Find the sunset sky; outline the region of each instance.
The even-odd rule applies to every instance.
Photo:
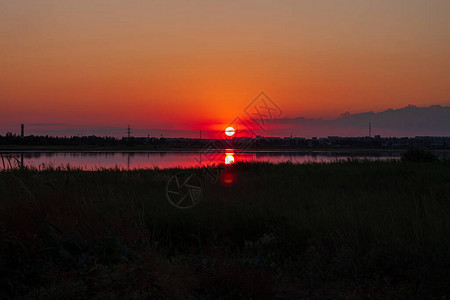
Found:
[[[46,133],[68,135],[81,133],[122,136],[128,123],[141,135],[146,135],[191,136],[200,129],[206,131],[219,129],[241,114],[244,108],[262,91],[266,92],[283,111],[283,117],[334,118],[345,112],[355,113],[405,107],[409,104],[428,106],[433,104],[450,105],[450,0],[387,0],[367,1],[361,0],[259,1],[131,0],[126,1],[110,0],[98,1],[64,0],[5,0],[0,2],[0,136],[9,131],[17,132],[20,123],[26,123],[29,134]]]

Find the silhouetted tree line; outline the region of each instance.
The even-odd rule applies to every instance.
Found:
[[[19,135],[8,133],[4,136],[0,136],[0,145],[18,145],[41,146],[49,146],[53,145],[58,146],[124,146],[147,145],[175,145],[198,146],[204,145],[206,140],[201,141],[197,139],[167,139],[163,137],[159,138],[151,137],[145,138],[141,137],[119,138],[104,136],[105,137],[93,136],[72,136],[68,137],[38,136],[31,135],[22,137]]]
[[[6,136],[0,136],[0,145],[65,145],[69,146],[82,145],[88,145],[109,146],[120,145],[124,143],[120,140],[112,137],[83,136],[60,137],[44,136],[29,136],[21,137],[7,132]]]
[[[22,137],[18,135],[7,133],[5,137],[0,135],[0,145],[59,146],[127,146],[150,145],[158,147],[169,147],[173,148],[192,147],[205,147],[209,146],[222,149],[231,147],[242,148],[280,148],[287,147],[291,148],[350,149],[366,148],[375,149],[403,149],[412,147],[416,147],[426,149],[450,149],[450,137],[419,137],[411,138],[405,137],[401,138],[393,137],[383,138],[378,136],[374,138],[366,137],[339,137],[317,138],[308,139],[302,138],[285,138],[273,137],[252,139],[243,137],[229,140],[214,140],[204,139],[139,137],[122,138],[90,136],[55,137],[51,136],[28,136]]]

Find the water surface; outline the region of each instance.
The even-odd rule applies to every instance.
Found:
[[[40,168],[47,166],[51,166],[55,167],[68,165],[86,170],[92,170],[100,168],[113,168],[117,167],[123,169],[154,168],[156,167],[161,168],[205,166],[213,164],[224,163],[230,163],[242,161],[251,162],[255,162],[259,161],[276,163],[285,162],[300,163],[323,162],[327,163],[350,158],[358,158],[376,160],[382,160],[399,159],[400,152],[385,151],[367,152],[307,151],[278,151],[274,150],[266,151],[239,151],[232,149],[224,149],[222,150],[213,152],[199,151],[152,151],[130,152],[110,152],[88,151],[60,152],[2,152],[0,160],[0,169],[8,168],[12,166],[18,166],[22,161],[24,165]]]

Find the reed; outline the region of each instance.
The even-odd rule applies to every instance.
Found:
[[[425,163],[347,160],[330,164],[302,164],[237,163],[225,171],[235,176],[235,184],[225,185],[204,180],[204,197],[196,207],[180,211],[169,204],[165,196],[165,186],[168,179],[181,169],[153,169],[126,171],[115,169],[84,171],[68,167],[39,169],[19,168],[0,172],[0,298],[28,297],[32,298],[89,297],[112,297],[213,298],[218,296],[264,298],[408,298],[415,297],[438,298],[449,296],[450,268],[450,161],[436,161]],[[202,169],[189,169],[193,172],[201,174]]]

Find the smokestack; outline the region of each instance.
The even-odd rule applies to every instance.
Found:
[[[25,137],[24,136],[24,124],[21,124],[21,138]]]

